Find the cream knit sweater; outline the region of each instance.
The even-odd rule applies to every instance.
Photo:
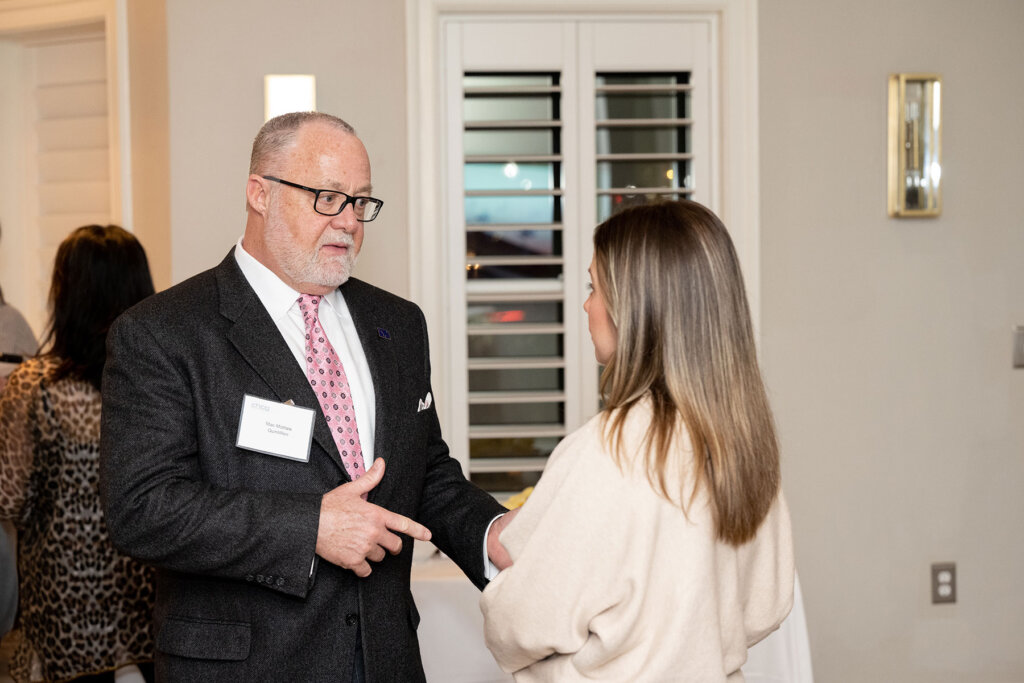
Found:
[[[540,681],[741,681],[747,648],[777,628],[793,606],[794,564],[789,513],[781,493],[754,540],[737,549],[716,540],[705,496],[699,495],[690,505],[688,519],[678,506],[656,494],[640,467],[627,465],[625,473],[615,464],[603,442],[599,415],[562,441],[550,458],[541,480],[519,514],[500,537],[515,562],[489,583],[481,598],[487,645],[504,671],[514,672],[517,683]],[[633,463],[651,416],[646,404],[631,410],[624,434],[625,451]],[[685,464],[691,460],[689,439],[679,438],[672,455]],[[679,468],[686,482],[674,481],[671,491],[691,491],[692,479],[686,466]]]

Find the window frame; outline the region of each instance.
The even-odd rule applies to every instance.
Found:
[[[711,94],[711,166],[714,177],[707,203],[720,214],[733,235],[745,275],[755,331],[759,330],[760,307],[759,244],[759,166],[757,116],[757,0],[680,0],[645,3],[642,11],[625,2],[563,2],[557,15],[540,3],[508,3],[489,0],[407,0],[408,133],[410,278],[412,297],[424,309],[430,333],[434,391],[443,431],[467,474],[469,453],[463,445],[468,426],[467,404],[451,391],[452,367],[465,368],[466,340],[452,333],[449,319],[457,311],[464,316],[465,300],[461,298],[464,254],[452,254],[444,232],[447,220],[443,178],[462,178],[462,157],[453,158],[444,147],[450,114],[461,121],[461,112],[447,112],[452,93],[442,92],[445,72],[462,72],[462,65],[444,52],[445,34],[451,24],[495,19],[498,15],[536,21],[587,20],[605,18],[651,20],[662,18],[707,22],[710,29],[710,50],[718,56],[716,87]],[[587,340],[583,330],[579,330],[580,349]],[[449,88],[462,79],[449,79]],[[584,178],[581,187],[591,187]]]

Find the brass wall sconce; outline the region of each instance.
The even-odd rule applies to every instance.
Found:
[[[895,74],[889,80],[888,151],[888,215],[899,217],[934,217],[940,215],[942,206],[941,188],[941,79],[937,74]]]

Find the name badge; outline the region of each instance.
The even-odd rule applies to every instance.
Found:
[[[238,429],[236,446],[261,453],[308,463],[315,415],[315,410],[260,398],[245,394]]]

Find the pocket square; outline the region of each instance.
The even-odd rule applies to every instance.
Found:
[[[420,399],[418,403],[418,407],[417,412],[421,412],[425,410],[429,409],[432,404],[432,395],[429,391],[424,399]]]

